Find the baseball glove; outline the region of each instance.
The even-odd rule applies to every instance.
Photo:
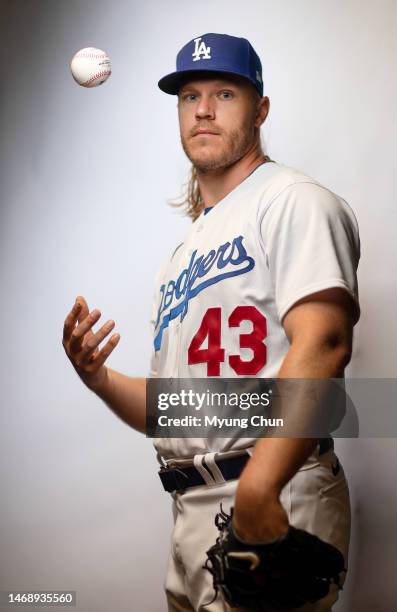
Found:
[[[347,571],[344,565],[344,557],[338,549],[306,531],[290,526],[288,532],[284,536],[265,544],[246,544],[235,535],[232,523],[233,507],[229,516],[220,506],[221,512],[216,515],[215,524],[220,532],[215,544],[207,551],[207,557],[204,567],[212,574],[215,595],[211,602],[215,600],[220,589],[228,604],[233,607],[242,607],[257,610],[286,610],[300,607],[309,602],[314,602],[326,596],[333,581],[341,589],[340,574]]]

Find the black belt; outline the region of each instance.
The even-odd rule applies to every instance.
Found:
[[[162,482],[164,489],[168,492],[172,492],[176,490],[183,490],[191,487],[206,484],[204,479],[194,466],[179,468],[162,467],[159,472],[159,476]],[[237,479],[240,475],[250,456],[247,452],[246,454],[222,459],[216,459],[215,461],[221,472],[225,480],[230,480]],[[334,447],[334,439],[332,437],[320,439],[319,446],[319,455],[323,454]]]

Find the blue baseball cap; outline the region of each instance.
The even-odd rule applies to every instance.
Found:
[[[250,81],[262,97],[263,93],[262,68],[260,59],[250,43],[247,39],[232,36],[224,34],[208,33],[191,40],[179,52],[176,59],[176,71],[164,76],[158,83],[159,88],[166,93],[176,95],[183,81],[198,72],[212,72],[240,76]]]

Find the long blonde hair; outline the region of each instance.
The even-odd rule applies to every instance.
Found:
[[[201,197],[197,176],[197,172],[194,166],[192,164],[188,179],[184,186],[184,191],[180,199],[172,200],[168,202],[170,206],[182,209],[182,214],[191,218],[193,222],[198,218],[204,208],[204,204]],[[265,162],[272,161],[268,155],[265,155],[264,160]]]
[[[184,191],[180,199],[172,200],[168,202],[170,206],[182,209],[182,213],[186,216],[190,217],[193,222],[199,216],[204,206],[201,196],[197,176],[197,172],[194,166],[192,164],[187,182],[183,185]]]

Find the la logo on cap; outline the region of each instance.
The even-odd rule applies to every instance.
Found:
[[[197,61],[201,59],[211,59],[211,57],[210,53],[211,49],[210,47],[205,45],[205,41],[200,37],[194,39],[195,47],[195,51],[192,53],[193,61]]]

